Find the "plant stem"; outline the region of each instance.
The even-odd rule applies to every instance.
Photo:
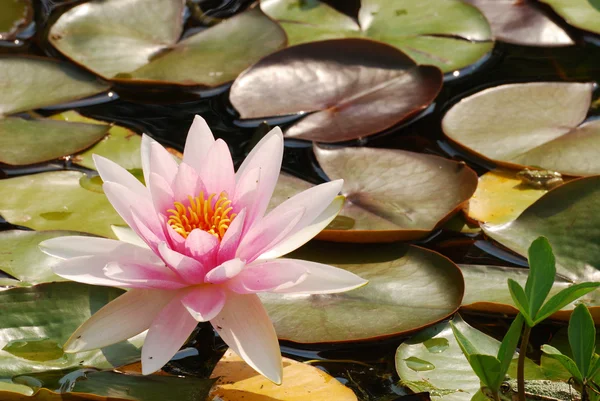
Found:
[[[519,354],[517,372],[518,394],[519,401],[526,401],[525,392],[525,387],[524,368],[527,348],[528,346],[531,328],[525,323],[521,342]]]

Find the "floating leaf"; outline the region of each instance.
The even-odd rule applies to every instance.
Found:
[[[136,361],[140,356],[140,349],[143,336],[137,336],[127,342],[120,343],[98,350],[68,354],[62,352],[62,346],[74,330],[101,307],[124,292],[119,289],[65,282],[43,284],[27,288],[14,288],[0,292],[0,302],[3,306],[0,311],[0,377],[11,377],[15,375],[58,369],[64,369],[82,366],[90,366],[102,369],[111,368]]]
[[[27,120],[15,117],[0,119],[0,162],[12,165],[27,165],[52,160],[78,152],[89,147],[100,140],[109,129],[108,125],[76,123],[70,123],[45,119],[35,120]]]
[[[301,343],[312,343],[356,341],[410,333],[446,318],[456,310],[462,298],[463,282],[459,270],[452,262],[438,254],[418,247],[394,244],[384,245],[362,245],[317,242],[305,246],[287,257],[307,259],[344,268],[370,281],[365,287],[345,293],[326,295],[271,294],[267,293],[260,295],[275,326],[279,338]]]
[[[357,399],[353,391],[318,368],[283,357],[283,380],[282,385],[276,385],[259,374],[229,349],[216,366],[211,377],[218,379],[210,394],[210,400],[231,401],[258,401],[274,400],[285,401],[303,401],[307,399],[337,401],[356,401]]]
[[[445,72],[465,67],[476,62],[492,49],[491,32],[486,20],[476,8],[455,0],[422,0],[418,2],[410,0],[362,0],[362,6],[358,15],[358,23],[349,17],[341,14],[325,3],[317,0],[261,0],[261,9],[281,24],[288,35],[290,45],[329,39],[356,37],[368,38],[384,42],[400,49],[420,64],[436,65]]]
[[[567,33],[541,10],[531,0],[464,0],[478,8],[485,16],[489,22],[494,37],[499,40],[520,45],[537,46],[565,46],[574,45],[574,42]]]
[[[477,183],[476,174],[464,164],[435,156],[399,150],[368,148],[350,148],[328,149],[315,147],[315,153],[320,165],[330,179],[344,178],[342,193],[348,199],[339,216],[353,219],[354,225],[349,229],[327,230],[321,234],[321,238],[330,240],[354,242],[373,242],[417,239],[425,236],[440,225],[469,199],[475,190]]]
[[[446,135],[452,140],[485,158],[513,167],[535,166],[571,175],[591,175],[600,173],[600,121],[592,121],[579,125],[585,118],[590,105],[593,83],[536,82],[532,83],[503,85],[487,89],[463,99],[449,110],[442,120],[442,127]]]
[[[107,90],[108,86],[100,82],[94,77],[75,68],[68,64],[49,59],[34,57],[4,56],[0,58],[0,88],[0,116],[39,108],[81,99]]]
[[[109,202],[102,191],[100,178],[96,176],[91,178],[82,173],[74,171],[57,171],[0,180],[0,215],[13,224],[25,226],[38,230],[70,230],[79,231],[115,238],[110,225],[121,225],[125,224]]]
[[[256,118],[306,112],[314,112],[291,126],[285,133],[286,137],[324,142],[337,142],[351,140],[379,132],[409,118],[430,105],[442,87],[442,74],[437,68],[430,66],[417,66],[410,58],[391,46],[381,43],[358,39],[343,39],[304,44],[285,49],[264,58],[238,77],[231,88],[230,100],[243,118]]]
[[[33,15],[33,8],[30,0],[0,0],[0,9],[2,10],[2,14],[0,14],[0,40],[9,40],[14,39],[15,35],[23,29],[32,21]]]
[[[566,20],[566,22],[575,27],[595,33],[600,34],[600,12],[597,7],[593,7],[593,2],[597,4],[596,0],[541,0],[542,3],[545,3],[552,7],[556,13]]]
[[[128,82],[163,83],[186,86],[216,86],[233,80],[243,70],[261,58],[285,45],[286,37],[282,29],[258,9],[251,9],[210,28],[188,37],[177,43],[182,32],[183,0],[138,0],[123,2],[119,0],[95,0],[74,7],[62,14],[50,30],[49,41],[61,52],[78,63],[107,79],[115,79]]]

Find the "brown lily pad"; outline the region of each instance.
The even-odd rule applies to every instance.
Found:
[[[258,118],[306,112],[312,113],[291,126],[285,133],[285,137],[330,143],[357,139],[382,131],[407,119],[429,106],[441,89],[443,77],[439,69],[432,66],[419,66],[410,58],[392,46],[366,39],[338,39],[302,44],[287,48],[264,58],[238,77],[231,88],[230,100],[243,118]]]

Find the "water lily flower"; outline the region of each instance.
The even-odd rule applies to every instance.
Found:
[[[53,238],[40,244],[41,250],[63,260],[53,269],[59,276],[82,283],[129,288],[127,292],[99,310],[74,333],[64,346],[65,352],[78,352],[107,346],[128,339],[148,329],[142,351],[142,374],[149,374],[160,369],[181,347],[199,322],[209,321],[225,342],[254,369],[278,384],[282,379],[281,353],[273,326],[257,294],[261,292],[317,294],[337,293],[361,287],[366,281],[348,271],[317,263],[280,257],[306,243],[330,223],[341,209],[343,199],[337,196],[342,186],[342,180],[328,182],[311,188],[287,200],[265,214],[279,174],[283,153],[283,137],[279,128],[273,129],[257,144],[236,173],[227,144],[221,139],[215,140],[205,121],[196,115],[185,145],[183,161],[179,164],[165,148],[147,136],[143,136],[141,152],[145,186],[126,170],[108,159],[94,155],[95,166],[104,182],[103,189],[110,202],[132,230],[116,230],[119,240],[76,236]]]

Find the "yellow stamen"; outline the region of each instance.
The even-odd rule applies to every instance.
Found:
[[[189,204],[187,207],[180,202],[174,202],[174,209],[169,209],[168,224],[178,233],[186,239],[192,230],[198,228],[211,234],[221,240],[225,234],[231,223],[236,216],[232,211],[231,202],[227,197],[226,192],[222,192],[214,202],[215,194],[211,194],[206,200],[202,191],[198,197],[188,196]]]

